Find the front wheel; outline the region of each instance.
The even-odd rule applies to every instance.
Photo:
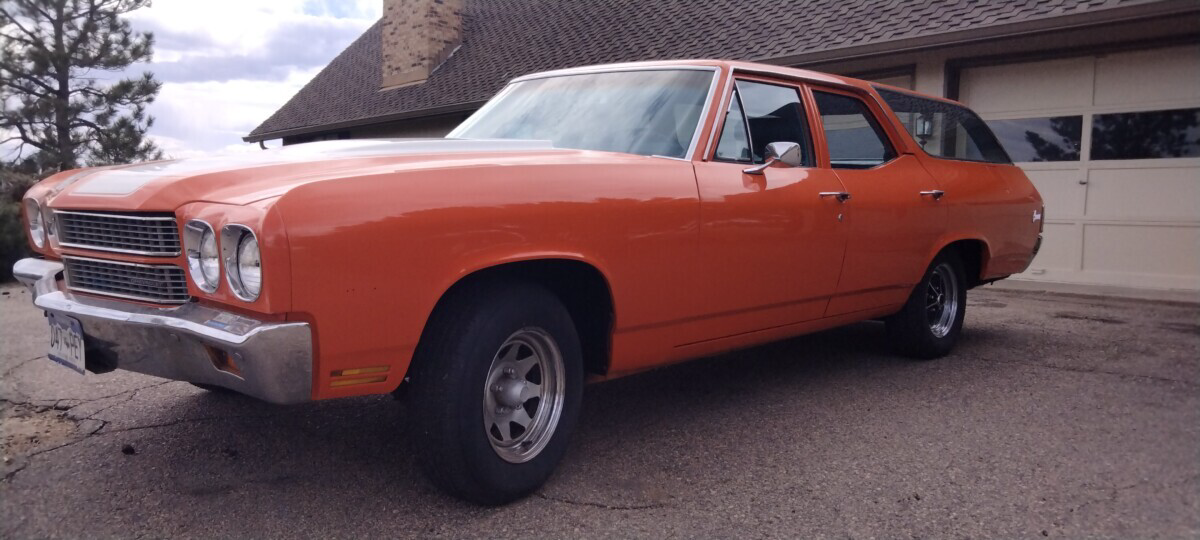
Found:
[[[959,337],[964,320],[966,304],[966,281],[961,260],[953,253],[946,252],[938,255],[927,270],[921,282],[916,285],[902,310],[885,320],[888,336],[894,349],[900,354],[917,359],[930,359],[944,356],[950,352]]]
[[[413,361],[409,399],[413,423],[412,438],[425,473],[437,486],[455,496],[483,505],[504,504],[533,492],[548,479],[563,456],[579,412],[583,382],[582,356],[578,336],[568,311],[554,295],[540,286],[520,282],[478,286],[455,292],[438,309]]]

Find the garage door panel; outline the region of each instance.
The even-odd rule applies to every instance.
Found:
[[[1046,215],[1053,218],[1076,217],[1083,216],[1085,209],[1085,193],[1086,187],[1080,184],[1080,170],[1025,170],[1026,174],[1034,184],[1042,196],[1046,207]]]
[[[1149,221],[1195,221],[1200,219],[1200,180],[1196,166],[1173,168],[1109,169],[1092,169],[1089,173],[1086,214],[1089,218],[1104,219],[1123,219]]]
[[[1126,225],[1088,224],[1084,227],[1083,270],[1088,271],[1130,273],[1134,274],[1188,277],[1200,276],[1200,227],[1184,225]]]
[[[1128,105],[1142,107],[1152,103],[1159,103],[1200,100],[1200,45],[1189,46],[1116,54],[1101,57],[1096,60],[1095,106]]]
[[[1054,60],[966,68],[960,75],[960,96],[990,124],[1043,196],[1046,205],[1043,249],[1020,279],[1134,287],[1200,290],[1200,159],[1196,159],[1196,145],[1175,140],[1193,141],[1198,129],[1194,124],[1200,104],[1200,45],[1194,44]]]
[[[1017,111],[1030,111],[1077,108],[1089,104],[1092,98],[1091,86],[1093,63],[1092,58],[1076,58],[1021,64],[1002,65],[968,69],[962,74],[960,96],[977,112],[984,115]]]
[[[1080,228],[1073,224],[1065,224],[1047,223],[1044,228],[1044,242],[1038,254],[1030,265],[1031,270],[1059,269],[1064,270],[1078,270],[1081,250],[1081,239]]]

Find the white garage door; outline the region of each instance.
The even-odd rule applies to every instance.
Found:
[[[967,69],[962,72],[960,98],[987,120],[1013,158],[1034,181],[1046,201],[1045,244],[1029,270],[1016,279],[1167,289],[1200,290],[1200,44],[1179,47]]]

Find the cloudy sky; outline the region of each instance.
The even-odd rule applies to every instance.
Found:
[[[127,14],[135,30],[155,33],[154,62],[130,66],[131,75],[151,70],[163,84],[159,95],[149,111],[156,119],[150,134],[169,156],[177,158],[257,149],[241,139],[289,99],[324,66],[380,17],[383,0],[154,0],[151,6]]]
[[[154,0],[151,6],[128,14],[133,28],[155,33],[154,62],[130,67],[133,72],[151,70],[164,85],[150,112],[157,119],[150,133],[166,152],[175,158],[233,151],[247,151],[255,147],[240,139],[281,106],[330,61],[380,17],[383,0]]]

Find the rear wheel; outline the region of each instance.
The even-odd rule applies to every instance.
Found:
[[[504,504],[533,492],[548,479],[565,453],[568,438],[578,418],[583,381],[582,360],[577,332],[567,310],[554,295],[542,287],[526,283],[507,283],[490,286],[471,286],[454,292],[438,309],[418,349],[411,372],[412,437],[420,461],[427,475],[436,485],[455,496],[484,505]]]
[[[954,253],[944,252],[933,261],[921,281],[914,289],[902,310],[885,321],[888,335],[894,349],[899,353],[913,358],[930,359],[944,356],[950,352],[960,335],[966,308],[966,279],[961,261]]]

